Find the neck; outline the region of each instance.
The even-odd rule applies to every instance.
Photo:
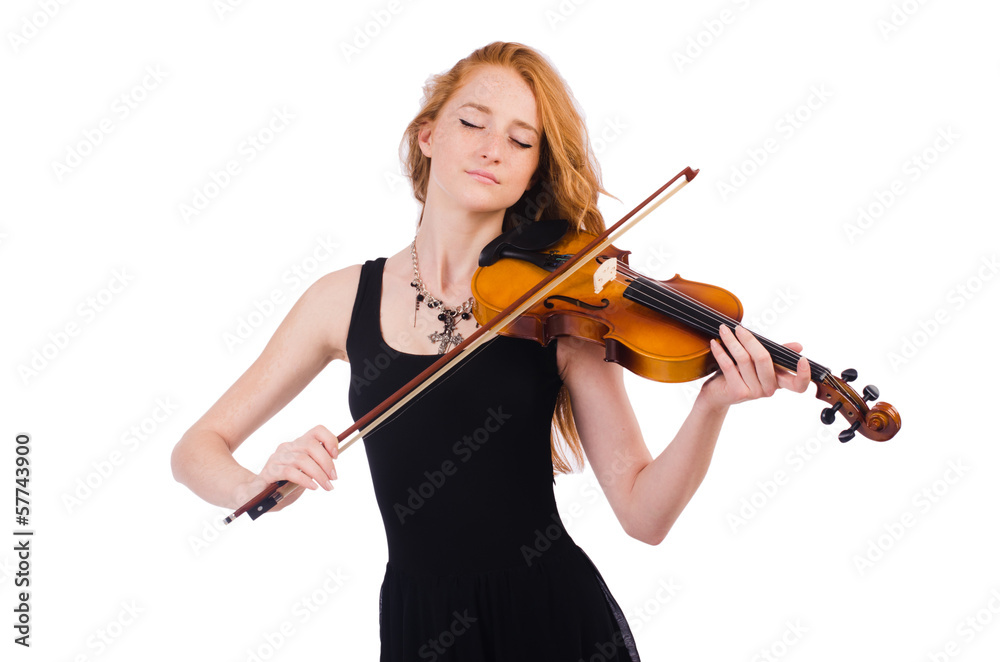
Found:
[[[478,257],[483,247],[501,233],[504,210],[489,213],[461,212],[442,213],[425,206],[416,238],[416,246],[420,276],[429,291],[450,306],[459,305],[471,296],[471,280],[478,266]]]

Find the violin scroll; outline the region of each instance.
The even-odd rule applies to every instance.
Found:
[[[821,412],[822,423],[829,425],[833,423],[839,411],[851,425],[839,434],[838,438],[843,444],[853,438],[857,431],[864,436],[875,441],[885,441],[893,437],[901,427],[901,416],[891,404],[883,402],[874,403],[869,409],[867,402],[878,399],[879,391],[875,386],[869,385],[864,387],[863,396],[859,396],[847,383],[857,378],[857,370],[847,369],[842,374],[840,379],[830,374],[817,383],[817,398],[831,405]]]
[[[716,286],[686,280],[677,275],[666,281],[650,279],[628,267],[627,252],[609,245],[587,260],[584,266],[562,282],[557,293],[548,293],[541,304],[521,312],[520,317],[500,330],[499,334],[535,340],[546,346],[555,337],[572,336],[605,346],[605,360],[616,362],[639,376],[664,382],[680,382],[698,379],[718,369],[708,342],[723,324],[733,331],[744,313],[741,302],[732,293]],[[471,286],[477,302],[473,312],[480,324],[488,323],[517,296],[549,272],[554,271],[594,239],[589,233],[568,230],[566,220],[534,222],[533,227],[507,231],[483,249]],[[847,384],[858,377],[857,370],[845,369],[838,380],[829,369],[810,360],[810,379],[817,384],[817,397],[828,405],[821,414],[823,424],[832,424],[840,413],[850,425],[838,437],[844,443],[859,433],[875,441],[889,440],[900,428],[900,415],[892,405],[874,402],[879,396],[878,388],[868,385],[861,396]],[[777,366],[796,371],[801,355],[754,332]],[[548,251],[535,252],[540,245]]]

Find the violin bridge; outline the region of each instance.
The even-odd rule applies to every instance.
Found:
[[[594,274],[593,278],[595,294],[599,294],[603,289],[605,284],[615,279],[617,274],[617,258],[608,258],[597,269]]]

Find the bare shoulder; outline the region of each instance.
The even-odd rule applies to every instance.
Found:
[[[347,360],[346,343],[354,304],[360,279],[362,265],[354,264],[326,274],[313,283],[302,296],[301,301],[306,308],[304,312],[315,323],[317,328],[326,330],[326,343],[329,354],[333,359]]]
[[[192,427],[213,431],[225,440],[230,450],[234,450],[256,430],[285,406],[334,358],[346,358],[346,337],[361,269],[360,265],[353,265],[325,275],[310,285],[294,304],[256,360]]]

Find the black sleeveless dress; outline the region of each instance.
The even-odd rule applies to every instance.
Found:
[[[512,661],[580,662],[594,659],[631,662],[639,660],[627,621],[594,564],[563,528],[554,497],[550,443],[551,418],[561,381],[557,373],[555,341],[545,348],[533,341],[497,337],[363,440],[387,537],[388,561],[380,596],[381,662],[428,660],[465,662]],[[436,355],[413,355],[392,350],[382,337],[379,312],[385,259],[364,263],[346,345],[352,373],[348,402],[355,421],[437,359]]]

